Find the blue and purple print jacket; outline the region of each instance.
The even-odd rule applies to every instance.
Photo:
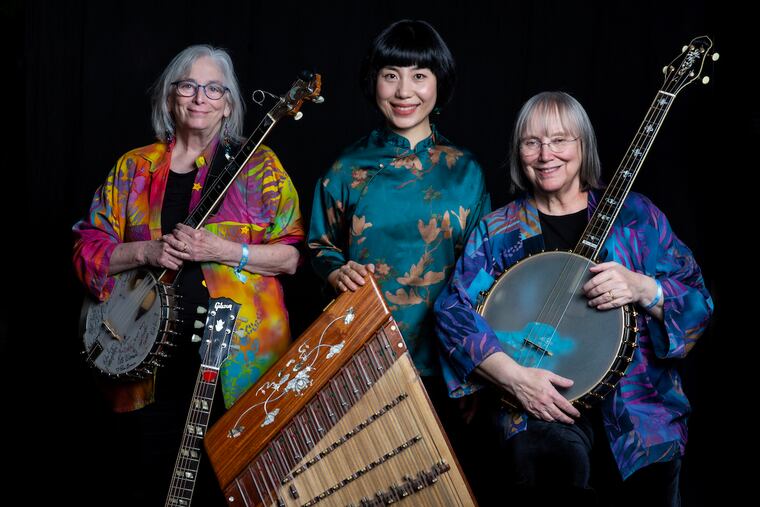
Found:
[[[617,262],[632,270],[657,279],[662,285],[664,300],[664,320],[658,321],[641,308],[638,313],[639,345],[627,372],[611,395],[600,404],[608,439],[623,479],[650,463],[669,460],[683,454],[687,436],[686,420],[691,410],[673,360],[684,357],[705,329],[713,309],[713,302],[705,286],[701,271],[688,247],[675,236],[664,214],[642,195],[630,193],[601,252],[600,259]],[[536,203],[531,197],[522,197],[484,217],[471,236],[449,282],[435,303],[436,330],[444,352],[444,375],[451,397],[465,396],[484,386],[474,371],[485,358],[502,349],[496,335],[475,309],[479,291],[488,289],[496,278],[520,259],[544,249]],[[510,434],[516,434],[528,425],[525,412],[506,413]],[[588,211],[590,217],[596,208],[599,196],[590,191]]]

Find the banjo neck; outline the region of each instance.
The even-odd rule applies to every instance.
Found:
[[[621,162],[599,202],[597,207],[573,252],[596,262],[603,246],[633,184],[675,98],[679,91],[699,77],[706,58],[713,42],[705,35],[692,40],[690,44],[684,47],[682,53],[662,70],[666,77],[663,85],[655,96],[653,101]],[[717,59],[717,53],[712,53],[713,61]]]

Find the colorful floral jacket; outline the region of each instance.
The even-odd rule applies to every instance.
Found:
[[[87,217],[74,226],[74,266],[79,277],[91,293],[101,301],[107,299],[114,284],[114,278],[107,275],[110,257],[118,243],[161,238],[161,208],[169,172],[172,145],[157,143],[130,151],[119,159],[104,183],[96,192]],[[226,407],[231,406],[284,352],[290,344],[289,324],[281,284],[276,277],[249,273],[244,284],[237,278],[232,267],[215,263],[202,263],[202,271],[211,298],[227,297],[242,304],[238,320],[237,349],[231,353],[221,370],[221,383]],[[304,235],[296,190],[272,149],[262,145],[254,154],[227,192],[221,205],[205,226],[208,231],[235,242],[253,244],[281,243],[295,245],[303,241]],[[103,383],[115,411],[135,410],[154,400],[154,377],[141,382]],[[216,141],[196,161],[198,171],[188,212],[199,202],[212,155],[216,147]]]

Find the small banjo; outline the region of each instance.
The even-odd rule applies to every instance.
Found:
[[[630,304],[616,310],[602,311],[589,307],[581,288],[592,276],[588,269],[598,262],[598,257],[647,154],[677,93],[699,77],[708,54],[714,61],[718,59],[718,53],[709,54],[712,44],[708,36],[696,37],[664,70],[665,79],[630,146],[575,248],[570,252],[545,252],[524,258],[502,274],[487,292],[481,293],[477,310],[494,330],[505,352],[523,366],[542,367],[575,381],[572,387],[558,390],[563,396],[581,406],[587,406],[602,399],[613,390],[632,360],[636,345],[637,327],[637,313]],[[706,84],[710,79],[706,77],[701,81]]]
[[[173,338],[179,330],[178,297],[172,283],[177,272],[165,270],[158,277],[149,269],[138,268],[115,275],[115,284],[109,299],[100,303],[91,298],[86,299],[82,309],[81,326],[86,362],[100,372],[109,376],[139,379],[150,375],[170,353]],[[231,157],[219,176],[207,184],[203,198],[183,223],[199,230],[222,201],[223,196],[276,123],[285,116],[302,117],[300,109],[305,99],[321,104],[321,75],[304,72],[266,115],[235,156]]]

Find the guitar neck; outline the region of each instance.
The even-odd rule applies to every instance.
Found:
[[[212,213],[218,207],[227,191],[251,157],[261,144],[276,123],[277,105],[275,108],[267,114],[238,152],[227,164],[218,176],[213,181],[207,182],[203,196],[198,204],[184,222],[184,224],[197,229],[201,227]]]
[[[177,458],[175,465],[165,506],[170,507],[186,507],[190,505],[202,453],[202,443],[207,430],[214,398],[219,373],[217,369],[201,366],[197,379]]]
[[[675,95],[661,90],[657,94],[623,159],[613,176],[585,230],[573,252],[593,260],[597,259],[604,243],[625,201],[659,130],[672,104]]]

